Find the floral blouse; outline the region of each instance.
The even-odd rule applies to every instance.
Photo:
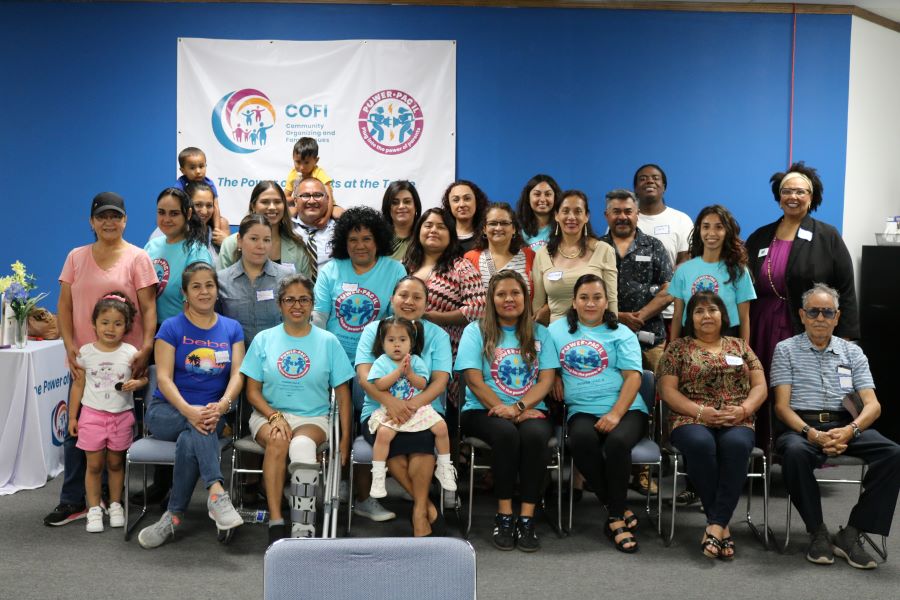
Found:
[[[751,388],[750,370],[762,370],[762,365],[750,347],[740,338],[724,336],[722,340],[723,346],[721,355],[704,350],[693,338],[682,337],[672,342],[667,348],[657,367],[657,378],[672,374],[678,378],[678,389],[686,397],[703,406],[717,409],[741,404],[747,397]],[[695,415],[683,415],[672,412],[669,417],[670,428],[697,423]],[[755,416],[751,415],[738,425],[754,428]]]

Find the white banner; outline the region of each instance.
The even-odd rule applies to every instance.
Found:
[[[207,176],[217,185],[221,212],[235,225],[246,214],[251,190],[259,180],[273,179],[283,184],[293,166],[292,147],[300,137],[313,137],[319,144],[319,165],[333,180],[334,201],[343,206],[366,205],[380,209],[385,186],[394,179],[413,180],[426,207],[438,205],[442,191],[455,175],[456,54],[454,41],[389,41],[375,40],[323,41],[243,41],[180,38],[178,48],[177,99],[178,150],[192,145],[201,148],[207,156]]]

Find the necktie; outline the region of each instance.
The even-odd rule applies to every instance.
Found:
[[[312,281],[315,282],[317,277],[318,265],[316,242],[315,241],[316,230],[312,229],[307,229],[308,234],[307,245],[310,255],[311,264],[310,267],[310,272]]]

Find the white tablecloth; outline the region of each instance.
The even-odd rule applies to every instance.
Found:
[[[21,489],[32,489],[40,487],[63,470],[63,442],[68,425],[67,401],[70,375],[65,363],[65,350],[61,340],[48,341],[29,341],[25,349],[0,349],[0,495],[12,494]]]

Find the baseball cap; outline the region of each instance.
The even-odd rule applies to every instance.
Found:
[[[103,192],[98,194],[93,198],[91,210],[91,216],[95,216],[98,214],[108,210],[112,210],[120,213],[126,215],[124,199],[119,195],[113,192]]]

